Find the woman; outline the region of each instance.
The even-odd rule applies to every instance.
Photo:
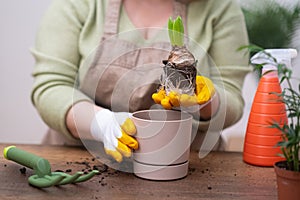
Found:
[[[35,81],[32,93],[32,100],[45,122],[53,129],[70,139],[94,139],[103,141],[106,153],[112,156],[118,161],[122,161],[122,155],[129,156],[131,149],[137,148],[138,144],[134,139],[121,132],[117,124],[122,124],[128,116],[128,112],[143,109],[148,109],[154,104],[151,95],[158,88],[150,82],[157,82],[159,64],[166,58],[168,49],[164,35],[168,19],[180,15],[183,19],[187,36],[195,45],[190,45],[190,50],[196,52],[199,45],[209,56],[195,53],[199,67],[198,72],[210,78],[214,83],[218,94],[205,106],[201,109],[194,121],[197,126],[198,132],[206,132],[210,129],[219,130],[227,127],[238,121],[242,114],[244,102],[241,93],[241,89],[245,75],[249,72],[248,63],[248,57],[242,52],[237,52],[237,48],[248,43],[244,19],[238,4],[235,0],[199,0],[191,1],[155,0],[54,0],[44,17],[37,36],[36,45],[32,52],[36,59],[36,63],[33,73]],[[121,111],[125,113],[119,123],[113,122],[114,114]],[[131,72],[139,65],[146,71],[140,75]],[[154,63],[153,70],[144,64]],[[215,71],[212,66],[213,61],[215,66]],[[139,88],[140,84],[144,87]]]

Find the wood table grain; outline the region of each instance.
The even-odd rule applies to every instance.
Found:
[[[87,171],[95,167],[100,169],[101,173],[90,180],[86,182],[40,189],[30,186],[27,180],[29,176],[33,174],[32,170],[27,168],[25,170],[18,164],[4,159],[2,154],[0,158],[0,200],[5,200],[9,199],[18,200],[40,200],[57,199],[66,200],[70,199],[74,200],[97,199],[136,199],[140,200],[155,199],[216,199],[261,200],[272,200],[277,199],[276,180],[275,174],[273,168],[259,167],[249,165],[243,162],[241,153],[223,152],[211,152],[204,159],[199,159],[197,152],[191,152],[190,159],[189,172],[188,176],[182,179],[173,181],[152,181],[141,179],[131,173],[121,172],[111,168],[108,168],[82,147],[51,146],[29,145],[16,145],[20,148],[31,152],[49,160],[53,171],[58,170],[66,171],[71,174],[77,171]],[[0,144],[1,152],[6,145],[7,144]]]

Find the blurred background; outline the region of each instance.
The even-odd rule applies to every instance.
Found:
[[[31,75],[34,63],[33,57],[31,55],[29,49],[33,46],[39,22],[43,14],[52,0],[45,0],[41,1],[35,0],[28,0],[24,1],[14,0],[2,1],[0,8],[0,22],[1,26],[0,39],[0,65],[1,69],[0,82],[0,89],[1,93],[0,104],[0,143],[39,143],[44,136],[47,127],[42,121],[33,107],[30,98],[30,93],[33,82]]]
[[[40,1],[34,0],[19,1],[15,0],[1,2],[0,13],[1,34],[0,41],[0,65],[1,69],[0,82],[0,89],[1,93],[0,104],[0,143],[5,143],[16,144],[20,143],[31,144],[39,144],[45,135],[47,127],[41,119],[30,101],[30,93],[33,82],[31,74],[34,62],[29,50],[33,46],[37,29],[41,18],[51,1],[47,0]],[[296,48],[300,52],[300,0],[239,0],[246,19],[250,42],[265,48]],[[221,143],[220,150],[231,151],[242,151],[244,138],[248,117],[251,107],[251,103],[254,96],[259,78],[258,73],[254,72],[249,74],[246,78],[243,93],[246,103],[242,119],[235,125],[223,131],[221,137]],[[294,61],[294,75],[300,77],[300,55]]]

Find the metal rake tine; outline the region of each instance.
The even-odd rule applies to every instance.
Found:
[[[52,176],[46,175],[43,177],[38,177],[38,175],[33,175],[28,178],[28,182],[32,185],[39,188],[44,188],[53,186],[57,184],[65,178],[67,176],[62,175]]]
[[[75,180],[74,179],[73,183],[77,183],[89,180],[90,179],[95,175],[99,173],[99,171],[97,170],[92,170],[92,171],[85,175],[83,175],[79,177]]]

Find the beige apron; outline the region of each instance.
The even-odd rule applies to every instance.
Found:
[[[160,77],[163,71],[162,66],[162,60],[166,59],[171,49],[169,41],[163,42],[158,42],[147,45],[141,46],[131,42],[118,38],[118,28],[120,11],[122,0],[110,0],[105,18],[104,32],[99,45],[96,51],[94,59],[83,80],[80,84],[80,90],[93,99],[97,105],[110,109],[113,111],[133,112],[139,110],[148,109],[155,104],[151,97],[153,93],[157,90],[159,83]],[[52,130],[49,130],[43,142],[45,144],[61,144],[74,145],[79,144]],[[181,16],[186,28],[186,5],[174,0],[173,9],[173,18]]]
[[[108,5],[105,21],[103,36],[96,52],[94,60],[87,72],[83,81],[80,85],[81,90],[95,101],[97,105],[116,111],[133,112],[138,110],[149,109],[154,103],[151,97],[153,93],[157,90],[162,72],[162,60],[166,59],[171,49],[169,41],[163,42],[159,42],[148,45],[138,45],[129,41],[118,38],[118,29],[120,9],[122,0],[111,0]],[[185,20],[186,10],[186,6],[174,0],[174,16],[181,15]]]

